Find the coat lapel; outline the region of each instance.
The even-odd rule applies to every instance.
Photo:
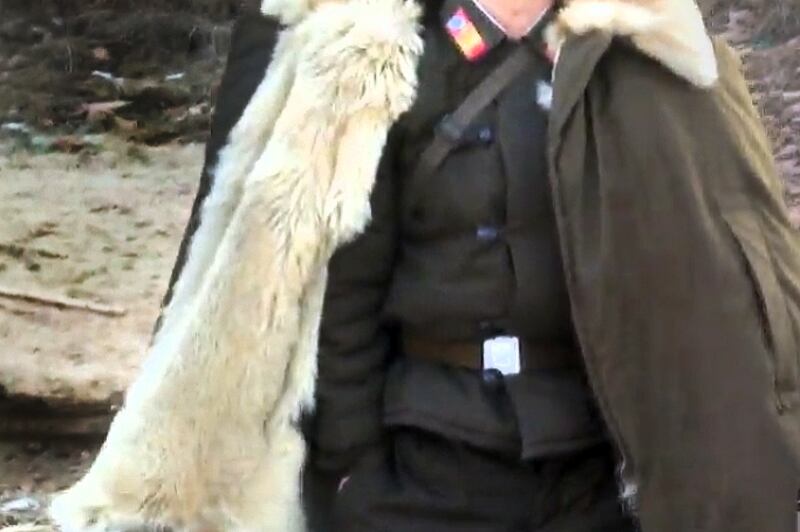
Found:
[[[611,44],[613,38],[609,33],[594,32],[569,40],[561,47],[553,76],[553,99],[550,118],[549,137],[550,148],[551,152],[558,149],[561,132],[577,103],[581,97],[593,74],[596,66]]]

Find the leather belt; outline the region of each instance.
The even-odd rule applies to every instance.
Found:
[[[403,351],[406,356],[452,367],[475,370],[483,370],[483,341],[447,341],[406,333],[403,337]],[[520,353],[520,368],[522,372],[536,370],[576,368],[582,366],[578,350],[575,346],[568,346],[538,343],[520,337],[519,341]]]

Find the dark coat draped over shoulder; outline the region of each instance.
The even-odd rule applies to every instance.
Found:
[[[550,150],[551,175],[574,319],[594,390],[624,459],[623,471],[643,531],[788,532],[795,530],[794,499],[798,483],[799,420],[798,381],[800,318],[800,250],[797,232],[790,224],[768,142],[742,76],[739,61],[725,44],[715,43],[719,79],[713,88],[703,89],[690,85],[621,40],[594,33],[566,43],[555,80]]]

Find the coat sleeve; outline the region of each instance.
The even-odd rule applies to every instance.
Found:
[[[217,96],[210,137],[206,146],[205,159],[198,190],[171,275],[166,293],[162,302],[162,308],[166,307],[172,297],[173,288],[184,267],[192,238],[200,224],[201,206],[213,187],[213,169],[216,164],[219,153],[226,143],[230,132],[238,121],[252,96],[262,80],[269,65],[281,26],[276,19],[264,16],[257,12],[251,12],[243,15],[236,23],[232,32],[231,45],[226,67]],[[160,317],[155,329],[159,329]]]
[[[346,471],[364,450],[381,440],[382,395],[385,369],[391,354],[391,331],[381,316],[395,260],[397,227],[394,188],[392,147],[395,143],[391,134],[380,164],[371,198],[372,219],[365,231],[355,240],[339,249],[329,263],[328,281],[320,326],[316,407],[306,426],[306,436],[311,446],[311,461],[319,468],[332,471]]]

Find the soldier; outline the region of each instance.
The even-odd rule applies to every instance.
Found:
[[[418,68],[419,84],[415,105],[391,129],[372,194],[372,222],[360,237],[339,250],[331,261],[319,340],[317,407],[304,426],[311,451],[305,473],[306,508],[313,531],[456,531],[643,532],[788,532],[794,529],[794,497],[798,483],[798,356],[800,268],[796,234],[789,225],[764,136],[731,51],[708,38],[693,0],[571,0],[555,6],[551,0],[435,0],[425,2],[422,28],[425,50]],[[277,20],[254,13],[238,23],[207,150],[206,170],[186,236],[192,235],[219,150],[262,77],[281,26]]]
[[[425,44],[417,103],[391,132],[373,196],[373,224],[364,236],[337,254],[332,262],[321,330],[317,411],[307,432],[313,445],[311,475],[344,481],[335,505],[336,531],[400,531],[535,530],[624,532],[634,528],[622,510],[615,474],[615,458],[585,377],[571,319],[546,162],[546,134],[552,94],[552,63],[542,36],[553,11],[551,0],[499,1],[450,0],[426,5]],[[476,87],[520,48],[526,50],[525,65],[462,131],[450,131],[452,114]],[[414,166],[437,134],[448,135],[448,157],[421,172]]]

